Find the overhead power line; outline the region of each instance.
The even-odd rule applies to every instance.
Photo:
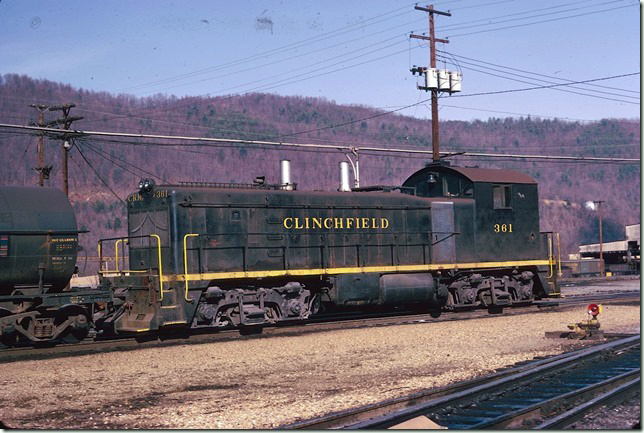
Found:
[[[598,93],[611,94],[611,93],[596,90],[580,89],[581,91],[576,91],[555,87],[553,89],[558,91],[605,100],[635,105],[639,105],[639,98],[630,96],[618,95],[623,98],[630,98],[637,99],[638,102],[620,99],[604,96],[587,93],[585,92],[594,92]],[[487,70],[483,70],[471,67],[461,66],[461,69],[468,70],[513,81],[525,84],[537,84],[533,81],[527,81],[509,76],[492,73],[490,70],[496,70],[488,68]],[[529,79],[544,82],[548,82],[541,79],[535,79],[530,77],[526,77]],[[572,83],[568,83],[572,89],[579,89],[570,84]],[[550,81],[549,84],[557,84]],[[461,62],[466,64],[469,62]],[[507,72],[501,71],[503,73]]]
[[[587,83],[607,80],[627,77],[631,76],[640,75],[640,72],[636,72],[634,73],[624,74],[607,77],[585,80],[578,81],[566,83],[561,83],[548,85],[529,87],[530,88],[512,89],[499,91],[483,92],[479,93],[467,94],[452,95],[451,98],[464,97],[477,96],[510,93],[534,90],[542,89],[546,89],[569,86],[575,84],[582,84]]]
[[[346,152],[356,152],[360,151],[390,153],[398,154],[400,153],[426,155],[431,155],[433,150],[411,149],[396,149],[364,146],[330,145],[307,143],[296,143],[219,138],[196,137],[164,135],[124,133],[96,131],[70,131],[81,136],[102,136],[146,139],[167,140],[186,141],[189,146],[217,145],[234,143],[241,144],[266,146],[274,148],[289,148],[328,149],[333,149]],[[565,160],[588,161],[618,163],[639,163],[641,159],[629,158],[617,158],[583,157],[548,155],[493,154],[489,153],[478,153],[464,152],[460,153],[446,152],[440,152],[446,156],[471,156],[503,158],[545,159],[554,160]],[[46,133],[61,133],[59,129],[18,125],[0,124],[0,128],[24,129]],[[176,144],[164,144],[168,146],[176,146]]]
[[[425,99],[411,104],[365,117],[337,124],[286,134],[275,136],[269,136],[269,138],[280,139],[299,135],[312,133],[324,130],[336,128],[349,125],[399,112],[415,106],[422,105],[431,99]],[[510,93],[569,86],[575,84],[580,84],[592,82],[602,81],[631,76],[640,75],[640,71],[635,73],[624,74],[587,80],[568,82],[564,83],[524,88],[469,94],[464,94],[452,95],[451,98],[458,98],[476,96]],[[329,148],[337,148],[337,146],[330,145]]]
[[[290,51],[297,48],[308,47],[312,44],[363,29],[365,26],[369,26],[383,22],[409,13],[407,10],[409,6],[405,6],[395,9],[328,32],[285,45],[274,49],[262,52],[222,64],[175,76],[118,90],[116,92],[121,92],[175,81],[196,76],[239,65],[246,65],[250,61],[260,58],[265,58],[271,55],[279,54]],[[405,12],[394,14],[404,9]],[[386,16],[396,14],[389,17]]]
[[[555,18],[527,23],[508,26],[493,29],[483,30],[476,31],[472,32],[449,35],[450,38],[465,36],[496,31],[509,29],[528,26],[550,22],[573,18],[612,11],[629,7],[635,6],[635,4],[628,5],[605,9],[597,11],[590,12]]]
[[[502,65],[465,56],[441,50],[436,50],[442,54],[446,54],[455,58],[456,59],[463,59],[467,60],[484,65],[488,65],[507,70],[515,71],[528,74],[551,79],[570,83],[574,83],[574,80],[566,79],[561,77],[557,77],[540,73],[529,71],[522,69],[511,67],[506,65]],[[606,89],[635,94],[639,95],[641,91],[612,87],[603,85],[602,88]]]
[[[121,204],[125,205],[125,203],[103,178],[99,173],[93,166],[83,153],[80,147],[77,144],[76,148],[83,159],[99,179],[112,193],[121,203]]]

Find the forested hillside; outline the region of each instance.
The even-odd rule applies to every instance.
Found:
[[[164,96],[145,98],[94,92],[23,76],[5,75],[0,78],[0,123],[25,124],[38,121],[38,112],[28,104],[76,103],[70,115],[85,116],[72,127],[83,130],[175,135],[400,148],[420,147],[430,149],[431,126],[428,121],[379,111],[368,107],[339,105],[322,98],[283,97],[270,94],[247,94],[242,96],[177,98]],[[338,162],[347,158],[334,149],[322,151],[270,148],[247,145],[183,143],[116,138],[83,138],[75,141],[76,146],[70,152],[70,197],[78,213],[79,225],[92,231],[81,240],[90,255],[96,254],[96,240],[101,237],[113,237],[123,234],[127,224],[122,199],[135,190],[140,178],[153,177],[159,183],[186,181],[235,182],[250,183],[256,176],[265,175],[268,183],[279,180],[279,159],[292,160],[293,179],[300,189],[336,190],[338,183]],[[640,166],[636,164],[584,164],[577,162],[546,162],[466,157],[450,157],[453,165],[512,168],[530,174],[540,182],[541,231],[560,231],[564,252],[576,252],[578,243],[597,242],[597,213],[584,208],[583,203],[589,200],[604,200],[604,240],[609,241],[624,238],[624,225],[640,222]],[[475,122],[452,121],[440,122],[441,151],[616,157],[640,158],[640,119],[619,119],[619,112],[614,118],[591,123],[527,118],[493,118]],[[2,161],[0,168],[0,184],[37,185],[37,136],[1,129]],[[429,156],[386,156],[360,152],[361,184],[400,185],[407,176],[427,163]],[[45,164],[54,166],[48,185],[61,186],[61,142],[45,138]],[[57,118],[60,112],[45,112],[45,122]]]

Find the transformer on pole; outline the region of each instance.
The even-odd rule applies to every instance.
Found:
[[[446,69],[437,70],[436,65],[436,55],[435,42],[449,43],[448,39],[439,39],[434,37],[434,14],[448,16],[452,13],[439,11],[434,9],[432,4],[427,7],[415,6],[415,9],[429,13],[429,37],[421,35],[410,34],[410,38],[425,40],[429,41],[430,49],[430,68],[414,66],[410,71],[414,74],[424,75],[425,81],[425,86],[417,86],[420,90],[431,91],[432,131],[432,136],[433,162],[440,160],[439,151],[438,99],[438,92],[442,92],[453,93],[461,91],[461,86],[462,76],[460,72],[453,72]]]

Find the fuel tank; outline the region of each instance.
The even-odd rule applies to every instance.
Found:
[[[0,191],[0,295],[8,295],[17,289],[30,290],[41,285],[44,292],[55,292],[62,291],[69,281],[75,269],[78,245],[78,230],[74,211],[68,199],[62,191],[54,188],[11,186],[1,186]]]

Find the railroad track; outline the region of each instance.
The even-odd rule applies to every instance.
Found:
[[[317,429],[340,428],[356,429],[417,428],[431,428],[436,425],[453,429],[514,428],[562,428],[571,424],[596,407],[611,402],[621,401],[640,389],[640,334],[568,353],[521,364],[488,376],[378,403],[280,427],[282,429]]]
[[[75,356],[116,351],[133,350],[156,347],[165,347],[180,344],[201,344],[245,338],[265,338],[276,336],[300,335],[310,333],[342,329],[355,329],[369,327],[398,325],[497,317],[502,314],[491,315],[483,309],[454,312],[446,312],[438,318],[433,318],[427,313],[420,314],[409,312],[369,313],[333,315],[305,322],[264,328],[264,333],[257,335],[240,337],[238,330],[224,330],[214,332],[210,330],[189,333],[183,332],[160,334],[148,334],[140,338],[122,337],[111,339],[95,340],[89,339],[76,344],[59,344],[40,347],[22,347],[0,350],[0,361],[5,362]],[[581,296],[540,301],[530,306],[506,308],[502,315],[534,314],[541,310],[548,310],[562,306],[582,305],[591,302],[639,302],[639,292],[625,292],[603,295]]]

